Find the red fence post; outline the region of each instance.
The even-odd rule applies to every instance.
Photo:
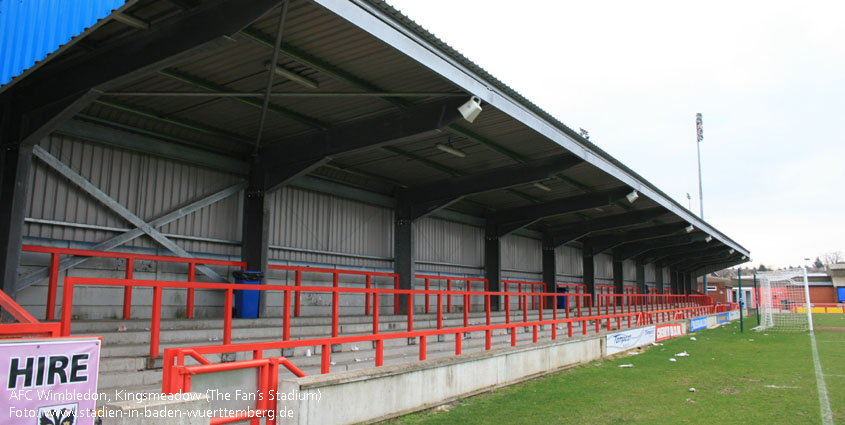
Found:
[[[448,291],[447,300],[447,312],[450,313],[452,312],[452,296],[451,292],[452,288],[451,284],[452,280],[451,279],[447,279],[447,293]]]
[[[370,298],[371,294],[369,292],[365,293],[365,315],[370,315]],[[366,289],[371,289],[371,275],[367,274],[369,275],[366,275],[365,285]]]
[[[73,278],[66,278],[64,281],[62,305],[61,334],[63,336],[69,336],[70,334],[72,314],[73,294]]]
[[[394,315],[398,315],[399,313],[399,301],[400,297],[398,292],[394,293]],[[395,290],[399,290],[399,277],[398,275],[394,277],[394,288]],[[413,282],[413,277],[412,276],[411,279]]]
[[[379,334],[379,294],[374,292],[373,315],[373,334]]]
[[[59,254],[54,252],[51,256],[51,260],[49,272],[49,280],[47,304],[46,320],[54,320],[55,312],[57,288],[58,284],[59,264]]]
[[[232,315],[233,293],[233,289],[229,287],[226,291],[224,305],[224,327],[223,344],[227,345],[231,344],[232,324]]]
[[[408,297],[407,320],[407,324],[408,332],[413,332],[413,328],[414,294],[409,292]]]
[[[155,286],[153,289],[152,312],[150,344],[150,357],[158,357],[159,350],[160,328],[162,301],[162,286]]]
[[[443,324],[442,323],[443,314],[442,309],[442,296],[439,292],[437,295],[437,329],[442,329]]]
[[[321,348],[321,374],[328,374],[330,371],[330,364],[331,344],[323,344]]]
[[[426,292],[425,297],[425,313],[428,314],[430,310],[430,306],[429,296],[428,292]],[[424,280],[425,284],[425,291],[429,291],[430,289],[430,280],[427,276]]]
[[[283,309],[282,313],[283,325],[283,340],[286,341],[290,340],[290,291],[284,291],[283,296]]]
[[[124,286],[123,313],[123,319],[126,320],[130,319],[131,313],[132,296],[133,288],[132,286]],[[134,258],[127,258],[126,261],[125,280],[133,280],[134,264]]]
[[[297,287],[297,291],[295,292],[294,311],[294,316],[299,318],[300,314],[301,296],[301,292],[298,290],[301,285],[301,281],[302,273],[299,269],[295,273],[295,286]]]
[[[194,318],[194,288],[190,287],[187,292],[186,311],[186,318]],[[188,282],[196,282],[196,275],[195,277],[196,270],[196,263],[194,262],[189,263],[188,276]]]
[[[339,273],[333,273],[333,287],[334,289],[332,293],[332,337],[338,337],[339,317]]]

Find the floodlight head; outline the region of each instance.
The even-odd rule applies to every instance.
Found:
[[[695,229],[693,225],[688,225],[688,226],[684,228],[684,230],[686,233],[690,233],[694,231]]]
[[[729,254],[734,254],[735,252],[735,250],[734,249],[730,249],[729,252]]]
[[[705,238],[705,243],[706,241],[708,243],[712,241],[713,237],[709,235]]]
[[[630,203],[634,203],[639,197],[639,195],[637,191],[635,190],[625,196],[627,200]]]
[[[742,259],[743,260],[747,260],[747,256],[743,256]]]
[[[465,120],[471,123],[475,120],[482,110],[480,103],[481,102],[479,98],[473,95],[467,102],[458,107],[458,110]]]

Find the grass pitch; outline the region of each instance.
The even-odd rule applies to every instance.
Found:
[[[820,424],[821,417],[809,337],[807,333],[754,332],[749,329],[757,324],[753,315],[745,320],[745,333],[740,333],[738,320],[720,328],[665,341],[663,346],[649,346],[639,355],[620,355],[478,396],[460,400],[448,406],[395,419],[393,424],[650,424]],[[842,424],[845,417],[845,314],[815,314],[814,318],[818,347],[835,421]],[[691,355],[669,362],[673,355],[684,351]],[[623,364],[634,364],[632,368],[618,368]]]

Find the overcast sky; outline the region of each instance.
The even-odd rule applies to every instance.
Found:
[[[722,1],[690,2],[668,1],[604,1],[388,0],[393,5],[486,70],[577,131],[579,127],[589,130],[590,140],[639,173],[683,205],[688,205],[686,194],[692,195],[692,211],[699,212],[695,128],[695,113],[703,113],[704,140],[701,145],[705,220],[752,252],[753,266],[763,263],[769,266],[801,265],[803,259],[831,251],[845,251],[845,69],[845,1],[778,2]]]

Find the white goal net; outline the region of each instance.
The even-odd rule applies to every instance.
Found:
[[[792,270],[780,271],[757,274],[760,280],[759,295],[759,302],[761,322],[758,330],[774,330],[790,332],[796,332],[807,331],[811,329],[811,319],[808,313],[809,309],[805,287],[804,272],[801,268]]]

